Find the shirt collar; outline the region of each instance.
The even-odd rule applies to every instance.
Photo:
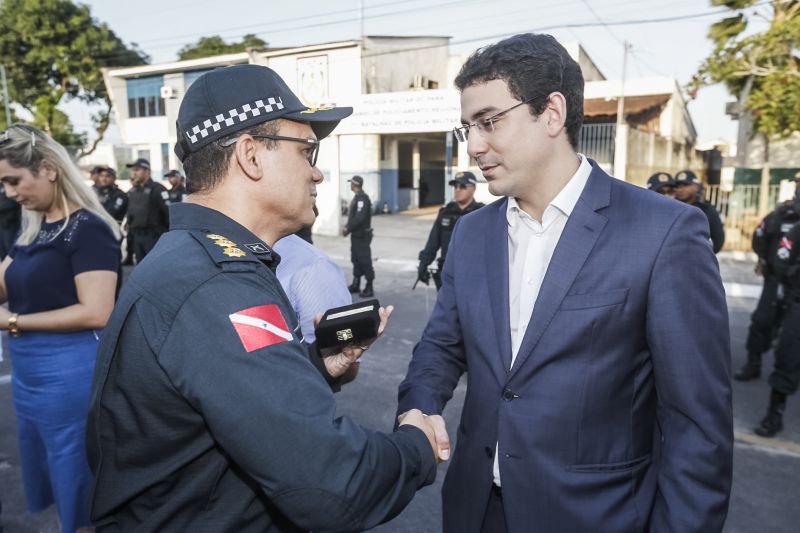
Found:
[[[274,271],[280,261],[280,256],[269,246],[249,230],[234,220],[220,212],[210,208],[196,204],[183,202],[169,205],[170,230],[196,230],[206,233],[217,234],[235,243],[241,248],[256,257]]]
[[[548,207],[553,206],[560,210],[569,218],[587,182],[592,170],[592,166],[584,155],[579,153],[580,163],[579,167],[567,183],[557,195],[550,203]],[[517,200],[513,197],[509,197],[508,200],[506,213],[508,224],[513,227],[516,225],[517,219],[525,213],[519,206]]]

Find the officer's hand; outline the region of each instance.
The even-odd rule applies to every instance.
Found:
[[[430,279],[430,273],[425,265],[418,268],[418,280],[426,285],[429,285]]]
[[[349,232],[346,228],[342,230],[342,234],[345,238],[346,237],[349,235]]]
[[[412,409],[398,416],[399,425],[412,425],[422,430],[427,436],[438,464],[449,459],[450,445],[443,418],[439,415],[425,416],[422,412],[417,409]]]
[[[345,346],[342,352],[329,355],[323,357],[323,361],[330,376],[334,378],[344,376],[343,382],[352,381],[357,373],[357,363],[364,353],[370,347],[372,343],[364,345],[349,345]],[[390,305],[385,308],[379,308],[380,322],[376,339],[380,337],[388,324],[389,317],[393,311],[394,307]],[[317,325],[323,315],[316,315],[315,322]]]
[[[759,275],[762,275],[762,266],[760,258],[756,263],[754,270],[755,273]]]

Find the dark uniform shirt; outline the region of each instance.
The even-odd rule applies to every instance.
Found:
[[[171,207],[171,229],[132,273],[109,320],[98,351],[87,431],[88,456],[96,479],[92,515],[100,531],[228,531],[232,532],[366,530],[399,513],[420,487],[433,481],[436,467],[430,444],[419,428],[405,426],[391,435],[369,432],[345,417],[337,418],[333,394],[298,337],[299,328],[294,313],[273,271],[279,260],[269,247],[245,228],[219,212],[185,202]]]
[[[709,223],[710,236],[714,254],[718,253],[723,247],[725,238],[723,226],[719,215],[714,206],[701,200],[697,200],[693,205],[703,211],[707,218]]]
[[[179,185],[174,187],[168,191],[169,199],[171,204],[183,202],[186,195],[186,189],[184,185]]]
[[[452,233],[456,223],[460,217],[477,209],[485,205],[474,200],[462,210],[454,200],[450,202],[439,210],[438,214],[430,233],[426,244],[424,248],[419,254],[420,268],[425,268],[432,263],[436,256],[437,251],[441,248],[440,259],[440,267],[444,262]]]
[[[103,187],[98,187],[96,191],[101,204],[106,211],[118,222],[122,222],[127,212],[128,206],[128,197],[120,188],[115,185]]]
[[[779,205],[762,220],[755,230],[752,241],[752,248],[759,258],[763,274],[769,276],[774,274],[776,257],[782,238],[786,236],[791,227],[800,220],[800,198]]]
[[[780,280],[784,285],[786,291],[786,295],[795,303],[800,303],[800,222],[796,222],[787,232],[786,235],[781,238],[775,258],[775,270]]]
[[[372,211],[370,197],[363,190],[356,193],[351,201],[348,213],[348,218],[346,226],[347,231],[357,237],[368,234],[371,227],[371,217]]]
[[[128,193],[129,200],[128,211],[128,227],[135,231],[148,231],[156,234],[163,233],[169,226],[169,194],[165,187],[159,183],[149,180],[145,184],[133,186]]]

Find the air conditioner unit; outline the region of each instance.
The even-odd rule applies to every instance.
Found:
[[[166,99],[172,99],[177,98],[177,88],[170,86],[162,86],[160,90],[160,94],[161,98]]]

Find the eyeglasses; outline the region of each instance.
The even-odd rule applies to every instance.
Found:
[[[495,122],[511,111],[521,106],[529,103],[536,99],[535,97],[514,105],[487,118],[480,119],[473,123],[454,128],[453,132],[458,142],[467,142],[470,128],[475,127],[479,134],[484,135],[494,132],[495,126]]]
[[[311,147],[306,159],[312,167],[316,166],[320,142],[317,140],[309,138],[302,138],[274,135],[269,135],[265,134],[261,135],[255,134],[250,134],[251,137],[256,138],[261,138],[279,141],[289,141],[303,143]],[[224,141],[220,143],[220,146],[225,147],[229,147],[236,143],[239,137],[235,137]]]

